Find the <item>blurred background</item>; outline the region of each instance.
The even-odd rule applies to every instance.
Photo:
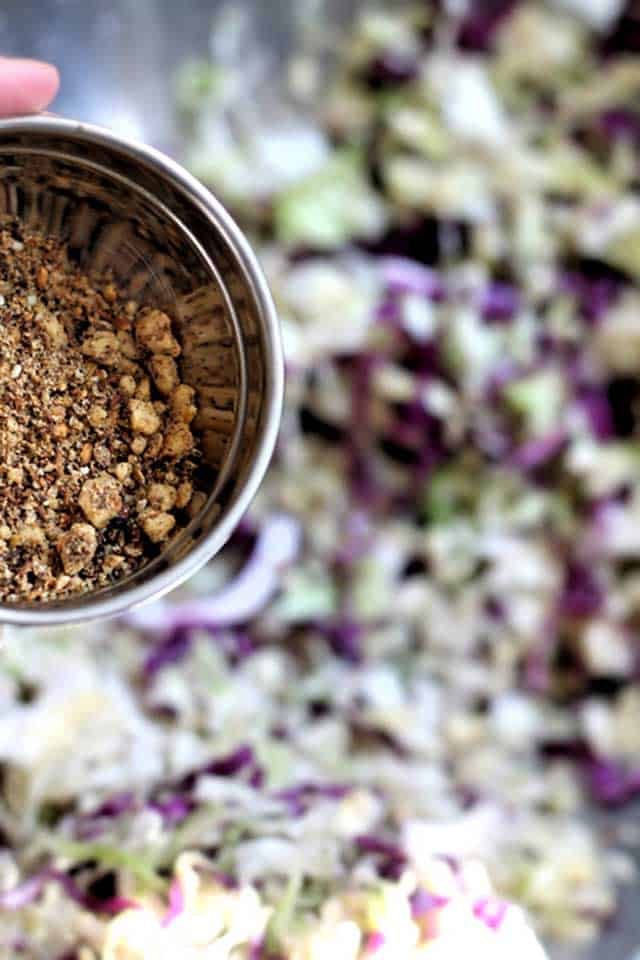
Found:
[[[318,111],[327,76],[331,77],[334,63],[343,55],[337,39],[348,36],[350,28],[365,4],[357,0],[335,0],[324,3],[297,3],[294,0],[256,0],[254,4],[216,4],[215,0],[184,0],[183,3],[173,3],[170,0],[115,0],[109,3],[87,3],[85,0],[39,0],[39,2],[17,2],[17,0],[5,0],[0,11],[0,49],[9,54],[32,56],[55,62],[62,70],[62,90],[54,107],[59,114],[103,124],[127,136],[146,141],[167,151],[187,163],[201,176],[213,183],[215,189],[222,191],[222,196],[241,217],[244,215],[252,237],[262,244],[263,239],[265,259],[277,283],[282,282],[282,288],[278,287],[278,299],[287,321],[296,311],[296,291],[286,290],[282,279],[284,268],[273,246],[284,239],[278,235],[274,244],[268,213],[255,216],[255,211],[248,213],[238,201],[238,184],[227,172],[216,168],[209,169],[207,151],[214,151],[220,142],[216,110],[224,112],[232,101],[234,111],[244,95],[249,100],[255,95],[255,103],[246,103],[246,112],[237,121],[242,128],[242,121],[251,125],[257,112],[266,127],[265,118],[271,111],[275,122],[287,130],[285,149],[296,150],[296,130],[303,169],[308,162],[313,167],[314,138],[308,132]],[[493,279],[507,284],[504,288],[493,288],[494,307],[487,307],[488,316],[494,308],[498,323],[510,321],[510,313],[514,308],[508,298],[512,296],[510,284],[526,286],[526,297],[530,298],[534,315],[536,312],[545,317],[547,339],[536,346],[540,357],[535,361],[555,371],[557,364],[562,365],[564,381],[575,385],[569,370],[575,356],[568,357],[563,338],[573,322],[584,323],[584,337],[592,337],[593,326],[585,318],[591,309],[595,310],[598,297],[607,301],[605,310],[613,303],[621,288],[625,294],[634,291],[640,269],[635,261],[630,264],[629,256],[619,255],[601,271],[593,267],[600,253],[579,250],[579,256],[567,240],[569,255],[562,246],[572,230],[596,231],[597,212],[608,209],[608,205],[624,207],[621,217],[627,216],[625,223],[638,227],[637,203],[639,177],[633,157],[638,152],[640,118],[637,112],[639,85],[637,75],[639,50],[640,13],[636,4],[608,3],[607,1],[520,4],[491,2],[471,4],[471,12],[478,15],[475,26],[466,43],[467,52],[485,54],[488,51],[482,50],[483,40],[477,39],[480,33],[501,18],[507,18],[519,6],[539,12],[552,9],[553,15],[562,18],[558,21],[563,26],[560,34],[552,23],[546,36],[535,32],[544,28],[535,23],[535,16],[520,36],[524,51],[531,40],[532,58],[551,47],[549,71],[558,70],[558,81],[549,82],[550,89],[538,90],[535,69],[521,68],[526,78],[516,91],[500,88],[510,108],[515,113],[514,130],[517,128],[519,137],[527,135],[528,124],[533,128],[531,142],[537,145],[544,139],[544,124],[540,119],[548,109],[550,130],[560,116],[558,136],[561,141],[567,130],[563,127],[562,83],[580,85],[580,70],[590,64],[594,71],[589,77],[593,99],[597,100],[599,86],[593,78],[599,68],[591,62],[595,49],[604,57],[604,62],[610,64],[607,57],[618,54],[624,59],[626,74],[607,75],[612,101],[596,108],[607,117],[611,138],[621,145],[617,153],[608,152],[598,137],[602,137],[601,131],[588,127],[586,133],[576,125],[571,141],[577,148],[584,148],[591,159],[588,164],[583,154],[568,150],[560,157],[547,185],[535,193],[554,208],[546,220],[543,216],[538,226],[543,234],[542,245],[545,244],[544,231],[548,229],[555,245],[551,251],[551,260],[556,255],[564,270],[565,261],[570,263],[565,279],[574,285],[569,291],[568,313],[561,311],[567,306],[564,299],[554,320],[548,320],[551,294],[540,280],[541,288],[536,287],[538,275],[532,268],[527,275],[527,254],[521,255],[520,274],[506,276],[504,267],[511,255],[510,245],[513,236],[492,236],[490,224],[485,237],[482,227],[484,194],[474,173],[464,173],[453,187],[443,181],[441,197],[434,199],[427,190],[422,200],[421,215],[430,221],[425,233],[404,246],[396,241],[396,249],[390,244],[392,254],[405,250],[425,267],[441,266],[433,261],[438,258],[422,257],[420,245],[432,243],[433,222],[442,212],[439,202],[446,206],[446,190],[461,191],[465,196],[479,197],[476,207],[469,201],[469,211],[458,215],[455,196],[450,205],[457,212],[450,218],[444,217],[451,228],[449,235],[455,261],[467,221],[477,226],[481,252],[478,256]],[[616,554],[615,562],[608,556],[602,563],[602,579],[597,591],[590,582],[580,581],[576,608],[569,615],[572,645],[574,628],[578,636],[582,630],[582,620],[597,619],[601,614],[598,590],[610,590],[618,599],[618,607],[601,615],[608,623],[617,616],[624,625],[626,642],[632,652],[631,660],[623,660],[626,665],[600,668],[596,657],[578,668],[568,653],[558,670],[565,679],[571,675],[569,686],[575,681],[574,673],[582,671],[581,677],[588,676],[577,695],[572,687],[569,693],[564,689],[558,694],[544,690],[542,699],[548,694],[554,708],[559,704],[561,710],[574,716],[583,704],[581,698],[603,697],[604,708],[613,710],[611,697],[619,696],[621,690],[638,688],[637,620],[634,613],[629,613],[637,599],[629,600],[629,590],[624,601],[620,597],[624,578],[637,571],[637,544],[622,549],[622,559]],[[613,336],[621,338],[623,354],[628,349],[632,354],[631,362],[612,360],[616,346],[603,348],[605,358],[602,367],[591,364],[591,354],[588,356],[590,387],[597,383],[602,395],[612,408],[606,413],[593,413],[594,405],[589,408],[595,418],[613,416],[614,427],[602,427],[598,442],[604,444],[631,444],[633,458],[637,455],[638,394],[634,385],[640,369],[637,363],[637,330],[627,315]],[[553,957],[571,960],[584,957],[584,960],[628,960],[640,943],[640,911],[637,909],[640,896],[638,884],[612,884],[618,891],[615,907],[594,908],[597,917],[593,924],[601,931],[594,943],[562,944],[556,930],[549,936]],[[309,433],[317,432],[324,440],[331,439],[332,415],[340,421],[340,403],[334,411],[326,397],[317,400],[313,378],[327,375],[323,351],[332,354],[331,329],[327,332],[321,318],[322,334],[312,329],[307,336],[316,338],[310,348],[311,359],[304,356],[305,326],[301,330],[295,324],[286,325],[285,338],[290,350],[288,357],[292,369],[292,396],[289,417],[285,421],[283,455],[286,470],[286,437],[295,432],[290,423],[293,409],[298,413],[302,390],[308,390],[311,400],[304,409],[307,424],[316,417],[315,426]],[[623,790],[611,805],[613,810],[606,809],[608,804],[593,803],[592,797],[579,801],[580,816],[591,825],[605,846],[619,847],[622,825],[637,826],[640,813],[633,802],[638,790],[637,771],[640,769],[640,752],[633,746],[626,749],[625,761],[637,777],[633,787],[629,787],[628,796]],[[627,462],[611,467],[609,460],[587,465],[584,471],[592,469],[595,477],[588,495],[604,502],[608,497],[627,503],[639,479],[636,459],[631,467]],[[232,75],[246,61],[246,94],[229,94],[231,101],[211,96],[211,80],[205,64],[226,65]],[[404,129],[396,129],[391,137],[404,138],[418,154],[432,150],[438,153],[440,141],[427,123],[419,129],[410,125],[416,121],[416,114],[402,114],[406,122]],[[564,492],[570,482],[553,474],[531,478],[531,471],[540,465],[536,458],[542,456],[545,465],[556,453],[540,454],[540,450],[527,449],[520,464],[533,488],[554,489],[554,484]],[[318,231],[316,222],[286,226],[295,234],[292,242],[284,230],[287,256],[291,255],[293,262],[304,258]],[[338,143],[341,135],[348,140],[349,124],[353,122],[355,130],[359,123],[371,123],[371,118],[365,113],[362,120],[354,120],[347,109],[343,117],[333,104],[332,120],[328,121],[325,114],[321,123],[334,124],[328,139]],[[565,404],[567,410],[566,430],[578,452],[578,441],[589,431],[578,415],[575,416],[568,399]],[[406,213],[406,190],[414,189],[419,193],[424,189],[418,173],[414,182],[405,170],[410,187],[403,181],[390,202]],[[458,23],[470,10],[464,2],[425,5],[433,8],[444,8],[443,20]],[[492,106],[481,98],[451,108],[454,115],[456,110],[477,112],[488,128],[493,123],[493,116],[482,115],[483,110],[490,113]],[[555,514],[523,539],[530,545],[541,536],[552,541],[554,534],[548,534],[548,522],[560,528],[563,521]],[[571,499],[571,508],[578,518],[566,536],[573,542],[581,539],[575,530],[586,525],[581,512],[585,503],[581,497]],[[386,517],[379,526],[394,530],[398,518],[406,522],[406,505],[388,509]],[[413,562],[416,574],[429,580],[432,560],[423,562],[407,549],[409,568]],[[474,344],[478,345],[478,354],[485,348],[479,334],[476,342],[476,326],[462,327],[462,336],[472,354]],[[424,291],[426,285],[437,280],[424,276],[396,281],[397,290],[412,289],[412,283]],[[565,888],[557,886],[559,899],[571,891],[574,880],[578,886],[583,879],[578,865],[573,880],[570,868],[564,876]],[[206,595],[211,583],[221,583],[229,570],[210,574],[211,580],[202,579],[194,588]],[[536,178],[531,172],[540,157],[531,155],[531,167],[522,167],[522,195]],[[465,119],[455,115],[450,121],[462,143],[468,133]],[[413,354],[403,356],[402,364],[410,371],[423,355],[415,344]],[[339,357],[346,357],[345,364],[352,363],[354,353],[349,343],[341,343],[335,351]],[[570,208],[584,211],[584,223],[571,224],[567,212]],[[468,492],[458,492],[447,509],[456,509],[467,502]],[[282,107],[293,81],[296,105],[291,115],[288,106]],[[409,4],[386,2],[385,15],[392,18],[394,10],[403,11]],[[585,921],[594,919],[589,902],[575,908]],[[455,45],[454,33],[444,30],[441,40],[447,50]],[[540,913],[554,917],[552,906],[540,895]],[[398,112],[405,105],[397,88],[385,94],[394,98]],[[342,360],[335,361],[339,373],[331,376],[359,376],[350,367],[345,375]],[[616,473],[615,484],[608,486],[606,478],[599,489],[598,478],[604,478],[609,469]],[[307,534],[313,529],[313,538],[323,522],[309,517]],[[630,427],[619,416],[620,406],[630,412],[632,423]],[[471,156],[483,156],[486,143],[472,146]],[[374,235],[366,237],[362,245],[366,250],[369,243],[373,248],[380,238]],[[320,65],[317,76],[310,66],[311,58],[317,56]],[[413,323],[427,325],[432,321],[427,317],[416,315]],[[566,334],[566,341],[571,346],[583,336],[580,332],[571,340],[573,334]],[[531,412],[523,398],[518,413],[525,416]],[[535,217],[539,211],[535,204],[522,213]],[[542,407],[554,402],[551,393],[544,393]],[[576,269],[587,287],[577,290]],[[265,143],[252,156],[267,156]],[[578,63],[572,61],[571,43],[578,52]],[[517,357],[520,348],[516,343],[507,348]],[[327,35],[320,38],[316,24],[321,23]],[[503,244],[499,253],[492,253],[492,243]],[[303,296],[313,297],[315,288],[304,289]],[[524,565],[528,562],[524,554],[513,562]],[[485,159],[477,160],[478,169],[492,162]],[[458,546],[452,542],[443,548],[446,551],[454,551]],[[314,545],[318,557],[323,557],[323,546]],[[520,673],[514,668],[514,683],[520,684]],[[617,291],[610,302],[607,299],[612,285]],[[579,450],[585,456],[591,455],[584,443]],[[394,31],[389,28],[386,34],[393,45]],[[511,148],[507,137],[503,151],[508,154]],[[381,92],[372,81],[367,90]],[[402,460],[402,455],[394,459],[394,471]],[[637,513],[622,519],[631,524]],[[631,245],[640,241],[632,231]],[[553,391],[550,380],[541,387]],[[344,337],[344,330],[334,331],[336,337]],[[456,441],[463,451],[467,440]],[[423,36],[427,37],[431,25],[425,26]],[[320,228],[321,246],[327,247]],[[440,661],[436,661],[435,673],[441,670]],[[375,224],[365,227],[375,234]],[[517,180],[512,187],[516,194],[519,188]],[[607,644],[607,637],[593,642]],[[356,103],[353,104],[354,115],[359,116]],[[448,389],[453,381],[443,378]],[[493,362],[497,371],[499,361],[495,356]],[[482,657],[476,652],[463,656]],[[450,144],[442,148],[446,157]],[[390,61],[388,71],[393,74],[393,64]],[[443,579],[448,590],[450,585],[446,576]],[[594,157],[597,169],[589,164]],[[536,898],[532,892],[530,901],[535,904]],[[357,280],[365,288],[368,281]],[[286,177],[296,179],[290,170]],[[305,365],[304,377],[298,371]],[[394,651],[389,654],[390,661],[396,656]],[[348,191],[344,202],[351,202]],[[558,438],[554,433],[551,437],[554,444]],[[562,646],[565,634],[557,641]],[[537,878],[543,888],[545,879]],[[272,184],[266,190],[267,201]],[[338,309],[343,307],[338,295]],[[453,693],[451,703],[458,703]],[[487,479],[477,481],[481,487]],[[549,884],[555,882],[551,872]],[[631,314],[638,304],[632,303]],[[451,481],[459,484],[459,476]],[[597,682],[589,686],[595,675]],[[428,51],[421,54],[428,60]],[[438,294],[431,298],[438,303]],[[423,149],[421,136],[427,144]],[[553,724],[559,719],[554,713]],[[592,284],[601,283],[597,290]],[[254,198],[257,206],[262,200]],[[379,82],[384,89],[384,78]],[[532,765],[531,776],[536,776]],[[470,283],[476,282],[470,274]],[[637,853],[631,852],[631,861]],[[546,144],[540,152],[548,150]],[[396,309],[392,303],[388,310]],[[549,156],[553,146],[548,146]],[[421,338],[416,334],[416,344]],[[383,339],[381,349],[386,349]],[[633,590],[638,590],[634,580]],[[534,44],[541,44],[539,51]],[[575,496],[571,485],[571,497]],[[598,599],[594,600],[594,594],[598,593]],[[553,834],[549,842],[553,846]],[[499,193],[499,187],[492,186]]]
[[[88,121],[105,124],[174,152],[180,149],[176,125],[176,73],[186,60],[210,56],[212,24],[225,3],[220,0],[191,0],[179,9],[164,0],[117,0],[104,6],[75,0],[47,0],[26,4],[10,0],[0,10],[0,41],[6,53],[41,58],[63,66],[63,84],[55,109],[62,114]],[[296,5],[287,0],[251,4],[251,16],[256,36],[262,38],[266,50],[278,57],[293,49],[308,5]],[[348,22],[357,6],[357,0],[332,1],[325,7],[334,23]]]

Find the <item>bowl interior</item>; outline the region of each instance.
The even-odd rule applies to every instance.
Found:
[[[260,447],[263,421],[269,416],[265,369],[275,357],[274,345],[265,341],[259,298],[242,261],[242,250],[234,246],[233,225],[221,208],[218,212],[179,169],[150,152],[91,136],[88,131],[65,124],[62,131],[32,129],[28,123],[5,136],[0,123],[0,220],[18,218],[29,228],[63,240],[71,257],[89,274],[111,273],[123,294],[141,304],[159,307],[171,316],[181,345],[181,379],[196,389],[198,401],[198,426],[206,469],[208,502],[190,524],[153,561],[111,587],[48,604],[0,605],[0,619],[12,612],[56,612],[55,620],[114,611],[164,589],[186,576],[218,548],[229,533]]]

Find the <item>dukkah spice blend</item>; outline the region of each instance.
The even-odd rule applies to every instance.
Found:
[[[167,313],[123,298],[110,278],[92,279],[83,273],[62,244],[11,223],[0,228],[0,602],[51,600],[106,586],[127,575],[158,554],[163,544],[186,524],[204,495],[195,489],[201,459],[198,439],[191,427],[197,412],[195,390],[180,381],[180,347]]]

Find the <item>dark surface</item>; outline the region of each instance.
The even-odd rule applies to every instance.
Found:
[[[221,0],[118,0],[104,3],[93,0],[4,0],[0,9],[0,50],[5,53],[39,57],[55,62],[62,70],[62,89],[53,109],[61,114],[110,126],[123,134],[142,139],[175,154],[180,152],[173,107],[173,87],[176,68],[188,57],[207,55],[214,15],[222,5]],[[620,911],[601,940],[591,948],[553,950],[554,960],[631,960],[635,948],[640,947],[640,887],[624,891]],[[292,40],[294,12],[300,0],[252,0],[258,33],[268,47],[287,46]],[[329,6],[343,18],[358,0],[329,0]],[[640,814],[638,810],[626,815],[638,823]]]

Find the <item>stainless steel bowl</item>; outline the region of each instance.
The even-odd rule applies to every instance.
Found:
[[[276,440],[283,396],[283,360],[276,313],[263,274],[243,234],[220,203],[177,163],[150,147],[129,141],[99,127],[48,116],[0,121],[0,216],[18,217],[30,227],[64,240],[80,264],[88,270],[111,270],[126,294],[167,311],[175,319],[182,344],[182,379],[195,388],[207,423],[202,438],[205,458],[215,478],[203,509],[155,560],[111,587],[48,604],[0,605],[0,623],[46,625],[114,615],[168,591],[194,573],[222,547],[253,498],[267,468]]]

